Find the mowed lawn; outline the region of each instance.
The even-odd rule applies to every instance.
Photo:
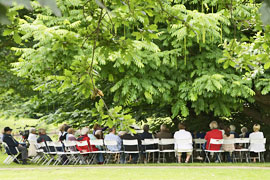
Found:
[[[130,167],[126,168],[116,167],[85,168],[68,167],[68,168],[56,168],[30,169],[26,169],[20,170],[16,169],[4,170],[0,170],[0,179],[15,180],[72,180],[77,179],[86,180],[90,179],[111,180],[151,180],[149,179],[158,180],[172,180],[187,179],[196,180],[200,179],[211,180],[230,180],[234,179],[239,180],[253,180],[257,179],[264,180],[268,180],[270,176],[270,170],[264,169],[249,169],[225,168],[221,169],[211,168],[186,168],[164,167]]]

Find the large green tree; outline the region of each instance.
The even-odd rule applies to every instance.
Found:
[[[99,120],[105,119],[110,124],[115,123],[107,119],[121,118],[130,113],[139,120],[152,116],[177,117],[186,117],[192,119],[198,119],[204,116],[206,120],[224,116],[231,117],[237,112],[245,110],[246,105],[253,106],[257,96],[262,89],[258,89],[259,93],[254,88],[254,83],[249,78],[242,78],[246,71],[235,70],[236,62],[225,58],[227,46],[220,45],[231,40],[245,41],[263,29],[258,10],[261,4],[251,0],[227,0],[223,1],[211,0],[194,0],[190,1],[182,0],[109,0],[99,1],[71,0],[57,0],[62,17],[55,17],[51,10],[42,8],[36,1],[32,1],[33,12],[21,17],[19,9],[10,9],[12,25],[8,25],[9,30],[4,34],[13,36],[18,45],[12,48],[18,57],[18,61],[12,64],[14,73],[19,77],[24,78],[33,84],[32,88],[38,94],[28,97],[27,107],[31,110],[31,114],[41,117],[49,122],[60,122],[69,120],[76,125],[82,125]],[[108,107],[108,112],[104,114],[102,106]],[[116,106],[121,106],[125,109],[118,118],[121,110]],[[14,11],[19,12],[18,14],[11,13]],[[96,103],[101,97],[102,101]]]

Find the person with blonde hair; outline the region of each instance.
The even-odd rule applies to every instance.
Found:
[[[253,157],[253,162],[256,162],[256,157],[258,153],[266,151],[265,150],[265,144],[263,143],[251,143],[249,148],[250,152],[250,156]],[[260,125],[258,124],[254,124],[253,128],[254,132],[249,135],[249,137],[250,141],[255,140],[257,140],[264,139],[264,135],[263,132],[260,132]]]
[[[87,152],[98,151],[98,150],[95,146],[90,144],[90,138],[88,136],[89,128],[85,127],[81,129],[81,135],[82,136],[78,137],[77,141],[87,141],[88,145],[87,146],[83,146],[79,147],[78,145],[77,149],[82,152]]]
[[[211,146],[209,146],[210,144],[210,140],[213,139],[223,139],[222,133],[219,129],[218,131],[218,123],[216,121],[212,121],[209,125],[209,126],[211,130],[206,133],[205,140],[207,141],[205,149],[208,150],[220,150],[221,146],[222,145],[216,144],[211,144]]]

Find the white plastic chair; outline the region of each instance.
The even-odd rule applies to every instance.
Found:
[[[234,147],[235,146],[235,142],[234,138],[232,139],[223,139],[223,141],[222,146],[226,145],[230,145]],[[233,162],[235,162],[235,158],[234,153],[235,150],[229,152],[227,151],[222,150],[224,151],[225,154],[225,152],[230,153],[231,156],[232,154],[232,158]]]
[[[162,154],[163,163],[164,163],[166,158],[165,159],[165,154],[167,153],[171,154],[169,153],[175,153],[174,146],[174,144],[175,140],[173,139],[160,139],[159,142],[159,161],[160,159],[160,154]],[[173,147],[171,149],[167,148],[164,149],[164,147],[171,147],[169,146]]]
[[[142,142],[143,148],[144,146],[144,151],[146,154],[146,162],[148,162],[148,155],[150,155],[150,153],[153,153],[153,163],[155,159],[155,152],[159,152],[158,143],[159,145],[159,139],[144,139]],[[146,149],[150,146],[154,147],[151,149]],[[159,159],[158,160],[159,162]]]
[[[15,160],[19,162],[20,161],[16,158],[18,157],[20,153],[17,148],[16,146],[15,148],[17,153],[15,155],[11,153],[9,147],[8,146],[5,142],[2,142],[3,145],[6,152],[8,152],[11,154],[8,154],[8,157],[4,160],[4,164],[8,164],[7,165],[14,161]]]
[[[222,139],[215,139],[211,138],[209,143],[208,150],[205,150],[206,158],[206,159],[210,164],[210,160],[208,154],[208,153],[212,153],[216,154],[215,153],[217,154],[217,158],[219,158],[217,160],[221,163],[220,153],[225,152],[222,150],[209,150],[211,149],[211,145],[222,145],[224,140]]]
[[[140,158],[140,152],[138,141],[137,139],[131,140],[125,140],[124,138],[123,142],[124,152],[125,155],[130,154],[138,154],[139,156],[138,161]],[[136,150],[132,151],[130,151],[126,150],[127,146],[136,146]]]
[[[107,154],[105,161],[105,163],[109,163],[110,160],[112,156],[113,155],[117,156],[116,160],[118,160],[115,162],[119,163],[120,161],[120,157],[118,157],[122,151],[118,150],[111,151],[110,148],[110,147],[114,146],[117,147],[118,145],[117,141],[115,140],[104,140],[104,143],[106,151],[106,156]]]
[[[91,163],[93,163],[95,158],[96,158],[97,154],[101,153],[102,154],[104,155],[106,152],[104,149],[104,144],[103,139],[97,139],[93,140],[90,140],[90,144],[95,146],[100,150],[96,151],[92,151],[91,147],[90,146],[91,152],[89,153],[93,154],[92,158],[91,159]]]
[[[240,148],[241,149],[237,148],[236,147],[235,151],[236,156],[239,152],[239,158],[240,162],[244,161],[243,160],[243,155],[245,155],[246,162],[249,162],[248,154],[249,150],[248,147],[250,142],[249,138],[235,138],[234,140],[236,145],[237,144],[238,144]],[[236,157],[235,157],[236,161],[238,158]]]
[[[264,162],[265,162],[264,157],[264,152],[266,151],[265,146],[266,142],[266,138],[262,138],[264,139],[250,139],[250,146],[255,145],[262,145],[262,147],[261,148],[254,151],[252,150],[248,150],[251,152],[257,153],[258,155],[259,162],[263,161]],[[250,153],[249,155],[249,159],[251,159],[250,157]]]
[[[69,156],[69,162],[74,164],[75,165],[79,162],[80,158],[80,152],[77,150],[76,145],[77,145],[76,141],[63,141],[65,148],[66,152]]]
[[[193,148],[189,149],[179,149],[178,146],[181,145],[186,146],[184,145],[189,145],[191,144],[192,146],[193,141],[192,143],[192,139],[175,139],[175,156],[177,157],[179,153],[191,153],[191,158],[193,163],[193,156],[192,151],[193,153]]]

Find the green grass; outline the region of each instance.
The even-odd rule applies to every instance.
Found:
[[[147,180],[152,179],[157,180],[170,179],[168,180],[189,179],[200,179],[215,180],[219,179],[221,180],[243,179],[247,180],[260,179],[262,180],[270,178],[270,169],[263,169],[263,167],[270,167],[270,163],[229,163],[223,163],[219,164],[213,163],[200,163],[180,164],[173,163],[157,164],[119,165],[120,164],[107,165],[75,166],[83,168],[76,168],[73,166],[44,166],[32,164],[30,165],[20,165],[13,163],[9,165],[3,164],[3,161],[6,156],[1,151],[0,160],[0,178],[5,177],[9,180],[30,180],[34,179],[43,180],[64,180],[85,179],[120,180],[122,179],[127,180],[135,180],[133,179]],[[241,169],[242,166],[261,167],[261,169]],[[208,166],[217,166],[223,169],[212,168]],[[185,167],[183,168],[176,168],[178,167]],[[207,169],[203,167],[209,167]],[[193,167],[186,168],[190,166]],[[227,167],[222,168],[223,166]]]
[[[167,179],[172,180],[186,179],[195,180],[201,179],[214,180],[228,180],[239,179],[250,180],[259,179],[263,180],[269,179],[270,175],[270,171],[262,169],[210,169],[188,168],[165,168],[159,167],[145,168],[141,168],[136,167],[132,168],[98,168],[76,169],[72,168],[64,169],[57,168],[51,169],[40,169],[32,170],[34,169],[12,170],[0,170],[1,177],[5,177],[9,180],[37,180],[35,179],[42,180],[70,180],[79,179],[83,180],[86,179],[119,180],[133,180],[137,179],[142,180],[163,180]]]

